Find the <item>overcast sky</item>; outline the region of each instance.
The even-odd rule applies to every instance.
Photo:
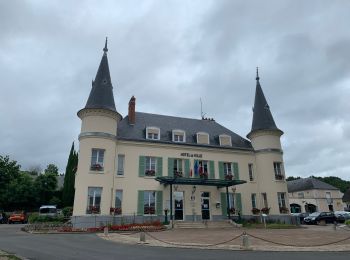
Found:
[[[151,1],[5,1],[0,1],[0,155],[8,155],[25,169],[39,165],[44,169],[49,162],[58,165],[60,172],[64,172],[71,144],[74,140],[77,146],[81,123],[75,112],[85,106],[102,54],[105,36],[109,36],[108,55],[117,109],[123,116],[127,116],[127,104],[131,96],[135,94],[137,111],[195,118],[200,118],[200,97],[203,102],[203,111],[210,117],[243,137],[250,131],[255,90],[255,75],[256,65],[260,67],[260,81],[277,126],[285,132],[282,138],[286,175],[291,176],[328,176],[333,175],[350,180],[350,35],[350,1],[306,1],[302,0],[282,1],[234,1],[227,0],[169,1],[165,0]]]

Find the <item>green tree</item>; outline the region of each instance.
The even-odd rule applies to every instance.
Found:
[[[74,190],[75,176],[76,172],[78,163],[78,155],[75,151],[74,147],[74,143],[73,141],[70,151],[66,168],[63,190],[62,198],[62,202],[64,206],[65,207],[69,206],[73,206],[75,188]]]
[[[45,170],[45,172],[44,170],[45,174],[51,173],[52,174],[57,175],[59,174],[58,169],[58,167],[54,164],[49,164]]]
[[[286,178],[286,181],[290,181],[299,179],[302,177],[297,176],[299,177],[288,176],[290,177]]]
[[[9,188],[7,192],[7,202],[8,204],[7,209],[12,210],[22,210],[20,209],[29,210],[34,209],[37,205],[37,200],[35,191],[33,178],[26,172],[22,172],[17,178],[12,180],[9,184]]]
[[[49,204],[50,201],[53,197],[57,188],[57,179],[56,174],[52,173],[45,173],[40,175],[35,179],[34,183],[34,187],[37,193],[39,205],[44,204]]]
[[[10,160],[9,156],[4,157],[0,155],[0,203],[1,207],[6,208],[7,208],[9,204],[8,201],[8,194],[10,187],[10,183],[15,180],[20,176],[20,165],[18,165],[16,161]]]

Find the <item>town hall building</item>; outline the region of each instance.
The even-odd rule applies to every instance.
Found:
[[[199,119],[187,118],[141,112],[137,110],[135,96],[130,98],[127,116],[122,116],[116,109],[107,56],[107,40],[102,58],[85,107],[77,113],[82,122],[79,138],[80,143],[78,168],[75,180],[75,194],[73,215],[76,219],[80,219],[133,216],[135,221],[141,221],[148,217],[163,219],[166,214],[175,221],[214,221],[237,217],[249,218],[264,213],[273,219],[288,220],[290,216],[281,143],[280,138],[283,133],[276,125],[260,84],[258,72],[256,78],[256,89],[251,131],[247,135],[247,139],[242,137],[211,119],[203,118]]]

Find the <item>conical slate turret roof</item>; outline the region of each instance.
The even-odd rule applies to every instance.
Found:
[[[256,85],[256,89],[254,106],[253,111],[253,118],[251,132],[259,130],[277,130],[282,132],[283,133],[280,129],[278,129],[274,121],[273,117],[271,113],[270,108],[267,102],[260,84],[259,79],[258,71],[257,69]]]
[[[92,88],[87,102],[85,108],[97,108],[110,110],[116,112],[116,109],[113,94],[113,89],[109,69],[107,54],[108,51],[107,46],[107,37],[106,39],[105,46],[103,50],[104,51],[95,79],[92,83]]]

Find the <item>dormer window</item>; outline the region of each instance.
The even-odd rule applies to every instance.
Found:
[[[232,146],[231,137],[231,136],[224,134],[220,135],[219,134],[219,138],[220,146]]]
[[[147,127],[146,130],[146,139],[153,140],[160,140],[160,129],[156,127]]]
[[[209,134],[204,132],[198,132],[197,135],[197,144],[209,144]]]
[[[172,138],[173,142],[185,142],[186,138],[185,133],[183,130],[173,130],[172,133]]]

